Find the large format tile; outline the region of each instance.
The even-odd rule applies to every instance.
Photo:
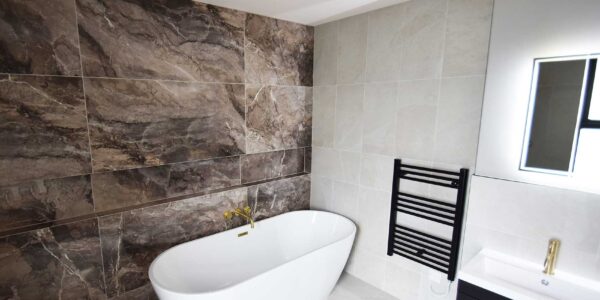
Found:
[[[270,152],[245,155],[241,157],[241,175],[242,183],[254,182],[264,180],[301,173],[305,171],[305,148],[298,149],[285,150]]]
[[[446,6],[446,0],[424,0],[420,1],[412,1],[369,13],[368,49],[367,54],[367,81],[378,81],[420,79],[437,77],[441,74],[443,53],[444,29]]]
[[[334,145],[336,149],[354,151],[362,151],[363,113],[364,85],[340,85],[337,89],[337,98],[335,104],[335,122]]]
[[[97,211],[104,211],[142,204],[162,199],[198,193],[216,189],[229,187],[241,184],[240,175],[240,163],[239,156],[212,160],[190,162],[136,169],[93,174],[92,179],[94,194],[95,207]]]
[[[363,107],[363,124],[362,151],[365,153],[373,153],[389,155],[393,155],[395,151],[396,110],[397,96],[397,83],[376,83],[366,85],[365,90],[365,97]]]
[[[89,116],[91,145],[94,171],[113,170],[235,155],[243,153],[245,148],[244,115],[244,85],[210,84],[144,80],[85,79],[85,85]]]
[[[132,0],[77,0],[78,17],[83,69],[86,76],[183,80],[236,83],[244,82],[244,51],[243,46],[245,13],[187,0],[178,1],[160,0],[156,1]]]
[[[436,139],[434,155],[434,161],[454,165],[458,167],[473,167],[475,163],[477,151],[482,102],[485,80],[484,76],[475,76],[473,77],[447,78],[442,80],[438,109],[439,110],[436,131]]]
[[[0,187],[0,226],[0,232],[7,230],[30,225],[80,216],[93,213],[94,209],[90,179],[89,175],[43,180],[39,180],[6,187]]]
[[[312,138],[312,145],[324,147],[333,147],[334,142],[335,122],[335,108],[337,91],[336,90],[336,86],[321,86],[313,88],[314,96],[312,117],[313,115]]]
[[[337,49],[338,26],[339,22],[332,22],[317,26],[314,30],[315,34],[314,53],[314,66],[313,70],[314,86],[329,85],[336,84],[337,80],[338,60],[338,47]]]
[[[493,6],[493,0],[449,0],[444,58],[444,63],[443,76],[485,75],[487,63],[487,58],[490,35],[490,30]]]
[[[238,226],[242,224],[240,219],[226,221],[223,217],[223,211],[247,205],[247,188],[242,188],[221,193],[188,199],[101,217],[99,222],[107,292],[108,297],[120,296],[127,292],[142,288],[148,284],[148,268],[155,257],[172,246],[225,230],[233,226]]]
[[[365,78],[367,39],[367,34],[368,14],[360,15],[344,19],[339,21],[338,38],[338,42],[337,83],[357,83],[364,82]]]
[[[399,83],[398,88],[398,100],[396,116],[397,120],[396,129],[396,155],[401,158],[431,161],[434,152],[436,117],[437,119],[437,105],[439,93],[439,80],[420,80],[418,81],[408,81]]]
[[[102,274],[102,260],[98,230],[98,225],[95,219],[47,228],[15,235],[0,239],[0,298],[5,299],[104,299],[104,282]]]
[[[270,182],[254,186],[248,188],[248,202],[252,210],[254,217],[258,220],[275,216],[286,212],[298,210],[308,210],[310,206],[310,175],[303,175]]]
[[[0,149],[0,185],[4,186],[37,179],[61,177],[87,173],[91,171],[84,97],[81,79],[77,78],[37,76],[11,76],[11,80],[4,79],[0,80],[0,139],[3,145]]]
[[[246,118],[247,132],[247,153],[254,153],[275,150],[299,148],[309,146],[311,142],[312,113],[312,88],[308,87],[276,86],[260,86],[248,85],[246,88],[247,100],[246,104],[247,108]]]
[[[312,86],[313,77],[313,51],[314,31],[312,27],[252,14],[248,14],[246,21],[245,70],[247,82],[255,84],[289,85],[304,86]]]
[[[81,70],[77,32],[75,6],[73,0],[58,0],[54,1],[38,0],[21,1],[17,0],[2,0],[0,4],[0,73],[63,75],[77,76],[81,74]]]

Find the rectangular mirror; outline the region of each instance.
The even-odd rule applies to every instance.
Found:
[[[522,170],[566,175],[573,171],[579,138],[581,129],[592,128],[598,125],[600,105],[592,100],[599,98],[600,91],[593,89],[598,56],[575,56],[569,57],[535,59],[527,124],[524,140],[521,163]]]

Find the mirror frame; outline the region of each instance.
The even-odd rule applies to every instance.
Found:
[[[573,172],[576,158],[577,148],[582,121],[586,120],[588,116],[583,116],[585,110],[589,110],[590,103],[587,98],[593,96],[588,94],[593,86],[589,84],[590,74],[589,68],[592,59],[600,60],[600,54],[591,54],[589,55],[561,56],[559,57],[539,58],[534,59],[534,65],[531,83],[531,88],[529,98],[529,103],[527,111],[527,117],[521,152],[519,171],[533,172],[564,176],[570,176]],[[531,130],[535,108],[539,76],[540,63],[550,62],[571,61],[574,60],[586,60],[582,81],[582,90],[580,95],[577,120],[574,132],[569,162],[569,166],[567,171],[530,167],[526,166],[529,149],[529,144],[531,136]],[[591,74],[591,78],[593,79],[594,74]]]

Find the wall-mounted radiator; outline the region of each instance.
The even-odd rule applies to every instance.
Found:
[[[461,235],[466,195],[466,191],[469,169],[461,169],[457,172],[429,168],[403,164],[399,158],[394,161],[393,184],[390,215],[387,255],[391,256],[396,254],[446,274],[449,281],[455,280]],[[401,180],[407,180],[449,188],[457,190],[456,201],[452,202],[441,201],[400,191],[400,184]],[[403,213],[412,216],[452,227],[452,236],[450,240],[429,234],[408,226],[397,224]]]

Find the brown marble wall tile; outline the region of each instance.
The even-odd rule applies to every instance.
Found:
[[[115,170],[218,157],[230,156],[245,153],[244,108],[244,85],[239,85],[143,80],[84,79],[88,107],[91,144],[94,171]]]
[[[310,201],[310,175],[303,175],[270,182],[254,186],[248,188],[248,200],[249,204],[252,208],[255,219],[260,220],[291,211],[300,210],[305,210],[309,209]]]
[[[102,271],[101,251],[97,220],[91,219],[84,221],[37,230],[7,237],[0,239],[0,299],[104,299],[104,283]]]
[[[290,150],[286,150],[253,154],[245,155],[241,157],[241,167],[242,183],[253,182],[291,175],[300,173],[304,171],[304,149],[294,149]]]
[[[77,32],[75,6],[73,0],[56,0],[52,1],[42,0],[1,0],[0,5],[0,72],[9,73],[26,74],[66,75],[75,76],[81,74],[81,70]]]
[[[307,147],[306,149],[305,147],[305,162],[304,166],[305,168],[305,172],[309,173],[311,172],[312,158],[312,149],[311,147]]]
[[[228,157],[211,160],[181,163],[161,166],[111,172],[92,174],[92,183],[96,211],[104,211],[142,204],[157,200],[179,196],[192,194],[210,190],[240,185],[240,157]]]
[[[11,75],[9,80],[0,80],[0,139],[2,143],[0,150],[0,186],[4,186],[37,179],[62,177],[88,173],[91,171],[85,106],[81,79],[68,77],[28,76],[17,76]]]
[[[148,284],[148,267],[156,256],[174,245],[226,230],[232,226],[242,225],[241,220],[236,220],[232,223],[226,222],[222,215],[225,210],[244,206],[247,202],[247,188],[240,188],[221,193],[198,197],[125,212],[100,218],[100,230],[108,297],[119,296],[126,292],[138,289]]]
[[[191,81],[240,83],[244,81],[244,27],[245,13],[187,0],[174,1],[170,0],[77,0],[79,28],[83,68],[85,76],[182,80]]]
[[[247,153],[253,153],[310,146],[311,141],[312,115],[312,88],[308,87],[272,86],[261,86],[247,85],[246,90],[247,99],[246,103],[247,109],[246,117],[247,135]]]
[[[314,31],[313,27],[293,23],[252,14],[248,14],[246,20],[246,42],[245,47],[246,79],[248,83],[260,84],[281,85],[312,86],[313,52]]]
[[[91,185],[89,175],[55,179],[39,180],[6,187],[0,187],[0,232],[25,226],[80,216],[93,213],[94,209],[92,198]]]

